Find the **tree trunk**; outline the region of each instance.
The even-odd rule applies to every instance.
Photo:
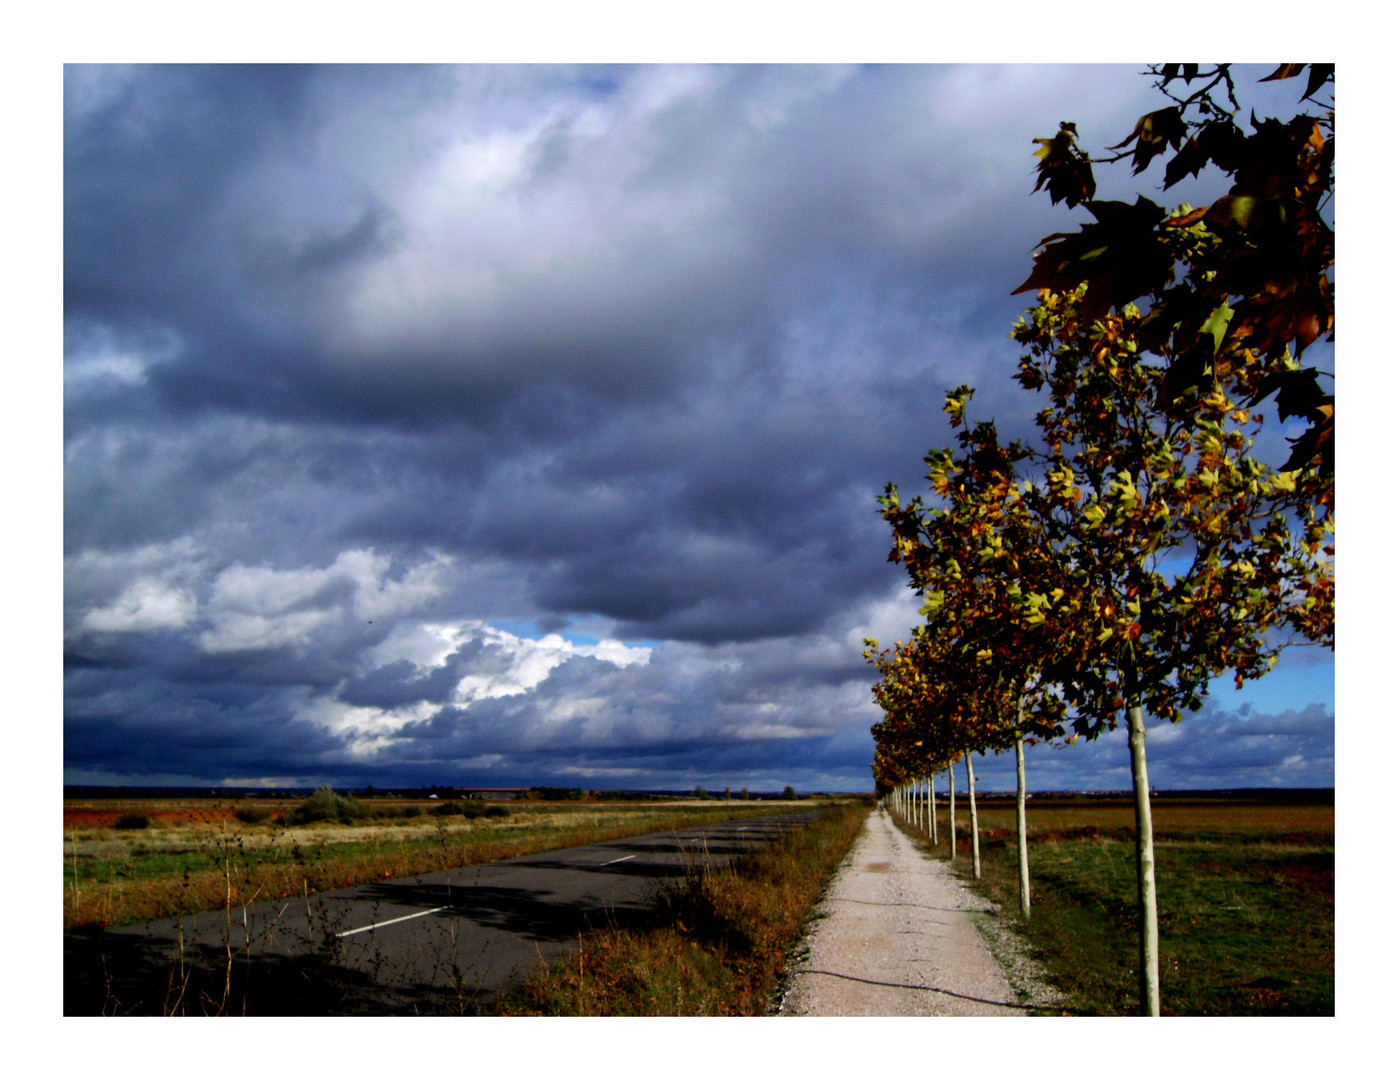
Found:
[[[1017,771],[1017,818],[1020,914],[1023,918],[1028,919],[1030,914],[1030,890],[1027,843],[1026,784],[1024,748],[1022,735],[1016,731],[1015,744]]]
[[[1139,952],[1139,976],[1142,1014],[1149,1016],[1160,1016],[1160,1006],[1157,906],[1150,793],[1146,762],[1146,732],[1142,706],[1137,697],[1128,707],[1129,739],[1133,785],[1135,800],[1138,900],[1140,923]]]
[[[949,828],[950,860],[954,863],[956,852],[955,790],[954,781],[954,771],[952,766],[949,762],[947,769],[949,785],[948,799],[949,803]]]
[[[978,830],[978,820],[975,796],[975,778],[971,753],[968,749],[965,755],[969,804],[970,810],[973,878],[979,880],[981,876],[981,869]]]
[[[935,772],[929,774],[928,779],[930,830],[934,846],[938,844],[938,832],[935,797]]]

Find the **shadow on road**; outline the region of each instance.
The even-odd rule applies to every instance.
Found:
[[[627,928],[656,913],[661,898],[701,867],[751,852],[802,823],[794,814],[789,824],[744,828],[738,836],[697,837],[661,835],[608,844],[596,866],[567,857],[525,858],[490,865],[493,875],[507,874],[520,884],[450,882],[444,873],[373,883],[299,899],[111,929],[84,928],[64,935],[64,1015],[375,1015],[487,1011],[497,995],[564,951],[581,933],[605,927]]]

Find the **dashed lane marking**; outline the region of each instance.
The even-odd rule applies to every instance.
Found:
[[[357,928],[335,934],[336,938],[343,938],[382,927],[422,917],[448,909],[444,906],[435,908],[370,924]]]

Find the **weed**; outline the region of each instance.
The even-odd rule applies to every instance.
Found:
[[[581,936],[575,956],[534,976],[521,991],[505,997],[499,1011],[512,1015],[762,1015],[771,1012],[780,974],[814,904],[868,816],[868,801],[844,803],[763,849],[723,866],[713,866],[703,853],[689,862],[679,887],[663,895],[647,923],[628,929],[611,926]]]
[[[419,814],[415,822],[398,815],[346,830],[339,823],[322,822],[320,828],[289,827],[290,812],[261,825],[241,825],[227,834],[238,838],[237,860],[241,894],[271,899],[359,883],[493,861],[541,851],[763,814],[761,805],[723,807],[715,803],[704,809],[650,804],[586,808],[555,804],[507,809],[501,805],[484,808],[478,821]],[[219,909],[225,902],[226,885],[219,847],[219,826],[199,823],[159,830],[160,842],[141,851],[128,838],[139,834],[65,830],[64,931],[86,925],[112,925]]]

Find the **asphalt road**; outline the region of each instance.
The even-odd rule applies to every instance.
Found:
[[[810,820],[818,811],[801,811],[559,850],[452,870],[108,930],[64,935],[64,1015],[121,1014],[188,1014],[309,1015],[435,1013],[486,1009],[499,992],[522,984],[533,971],[566,955],[581,933],[609,925],[626,926],[651,913],[662,889],[704,864],[717,865],[755,849]]]

